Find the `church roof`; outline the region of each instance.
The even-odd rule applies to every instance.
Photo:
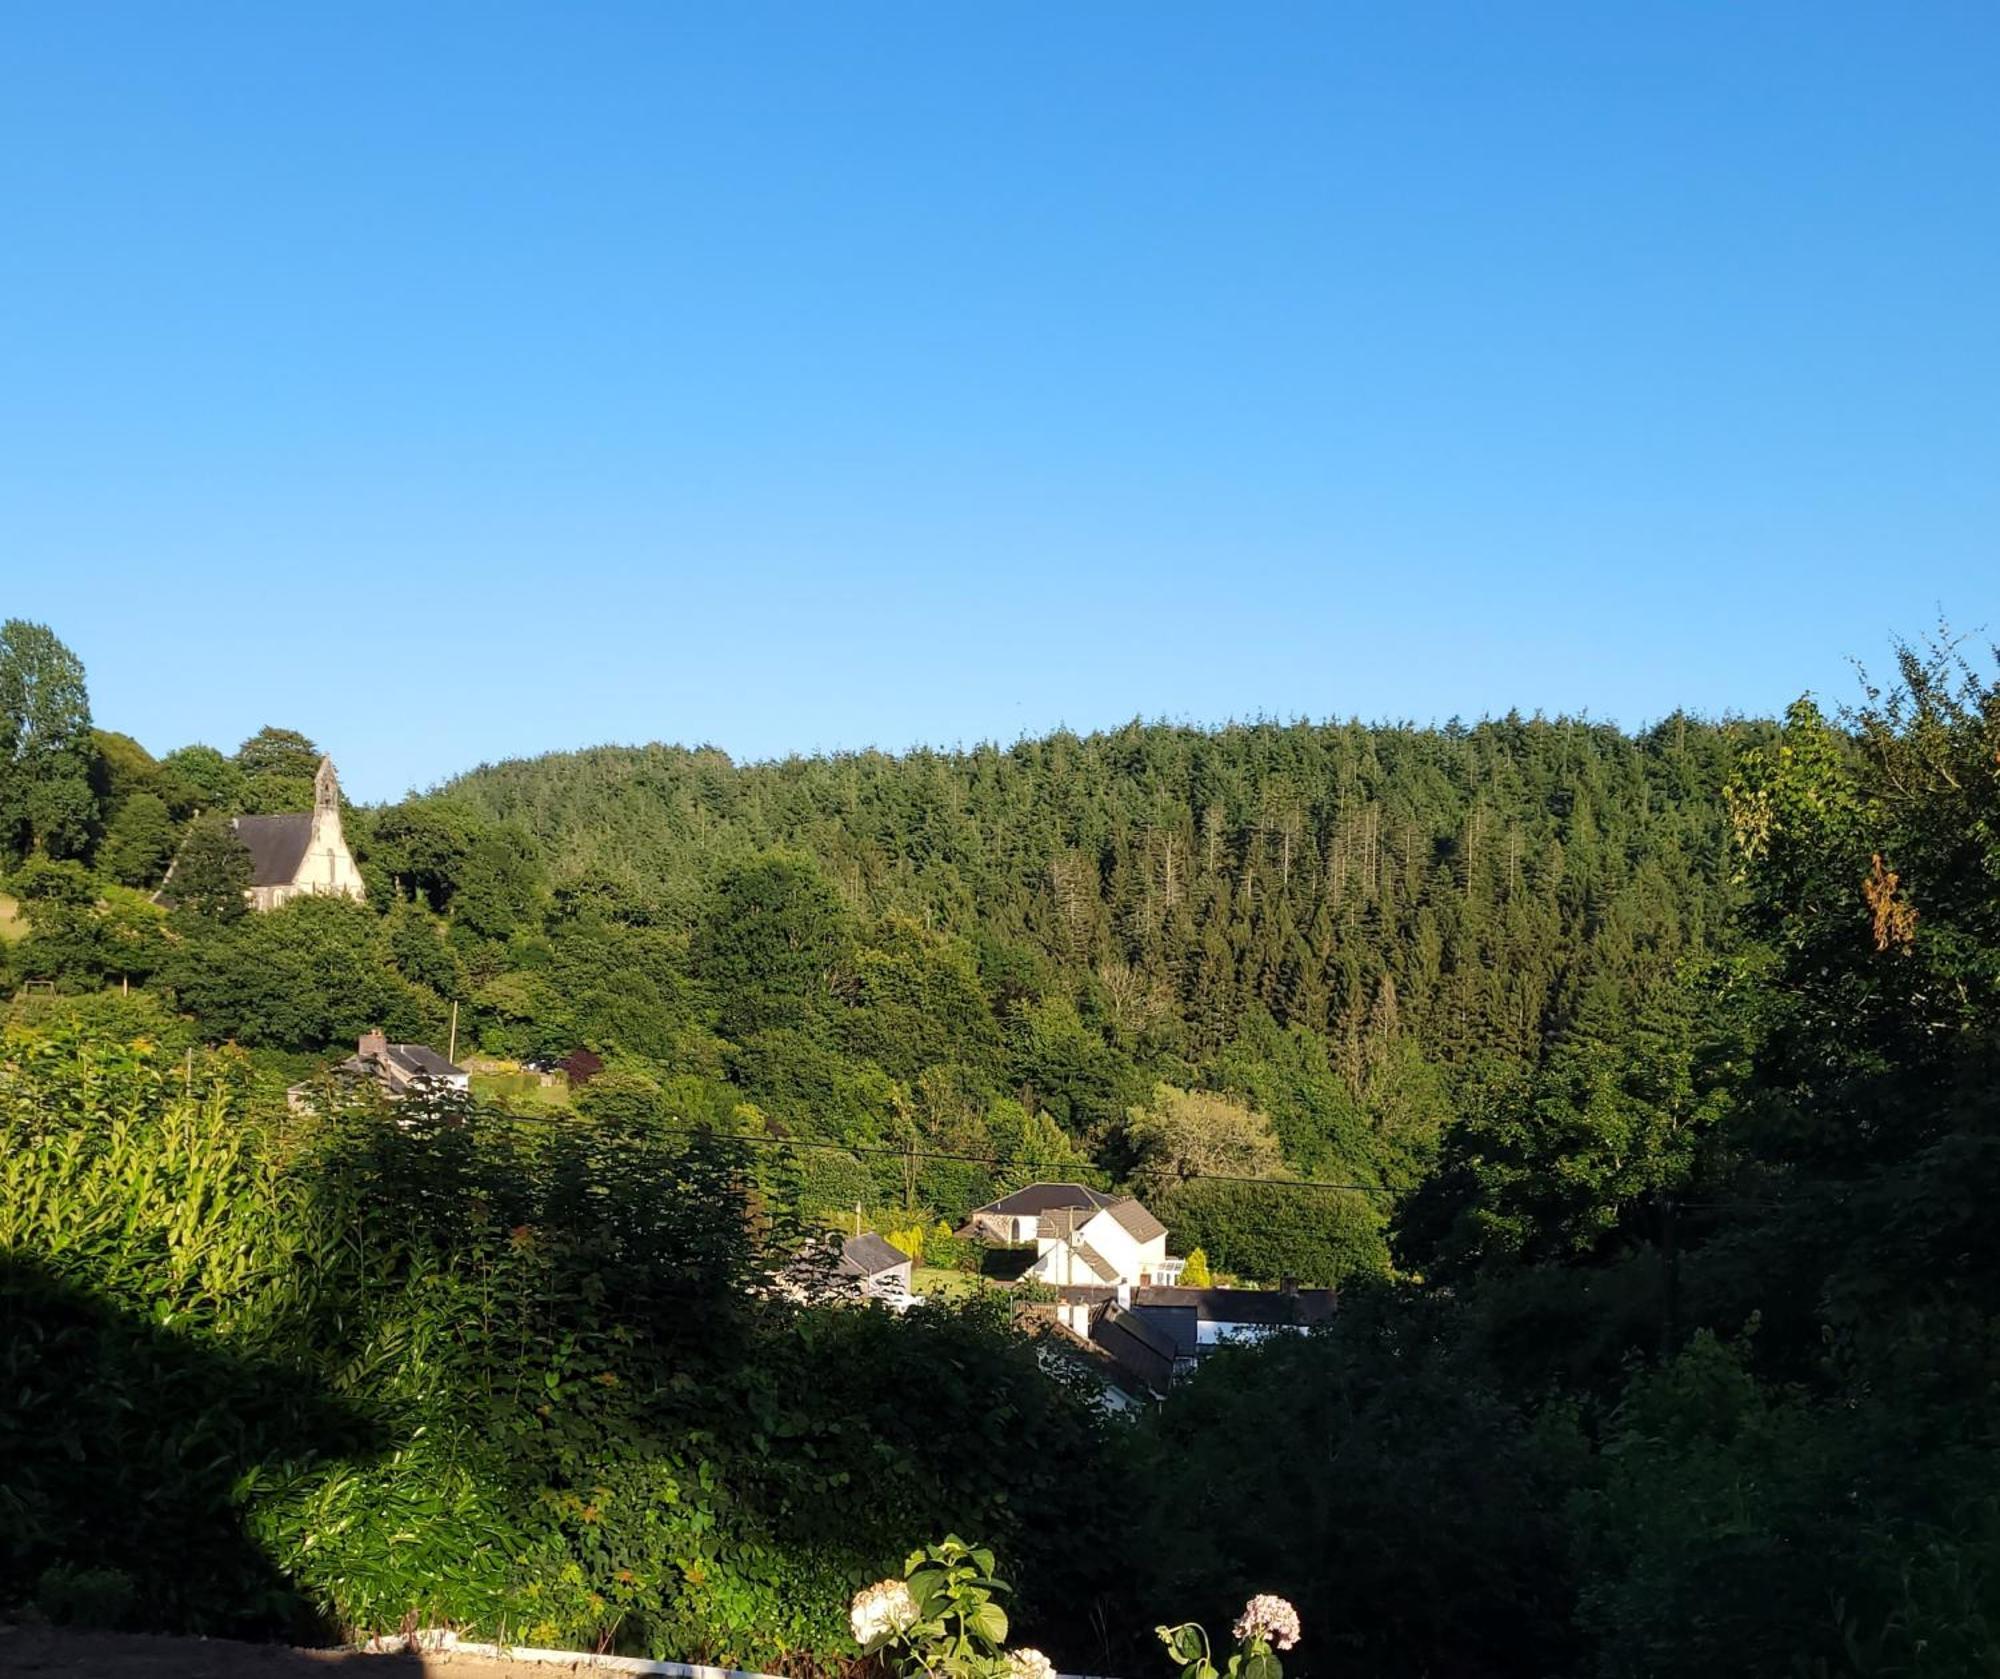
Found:
[[[252,886],[290,885],[297,877],[311,842],[313,815],[309,812],[237,817],[231,826],[250,854],[252,865]]]

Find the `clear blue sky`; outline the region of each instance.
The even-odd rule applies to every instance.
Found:
[[[88,661],[98,719],[159,749],[285,723],[328,745],[359,797],[389,797],[485,759],[610,740],[711,741],[739,755],[983,739],[1151,716],[1474,716],[1518,706],[1645,722],[1673,709],[1770,711],[1804,689],[1851,693],[1847,664],[1937,620],[2000,634],[2000,18],[1994,5],[1145,5],[187,4],[0,3],[0,613],[49,621]]]

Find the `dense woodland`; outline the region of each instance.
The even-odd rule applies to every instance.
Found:
[[[304,903],[261,918],[239,913],[220,815],[307,807],[317,748],[299,732],[267,726],[230,756],[197,745],[153,759],[127,737],[90,729],[80,672],[55,643],[34,655],[66,675],[32,685],[68,708],[28,730],[22,786],[63,785],[64,797],[16,795],[9,825],[28,936],[9,956],[15,980],[146,985],[209,1041],[295,1055],[322,1052],[377,1024],[399,1037],[437,1037],[459,1002],[462,1042],[497,1056],[559,1058],[582,1046],[604,1056],[629,1100],[658,1101],[690,1123],[862,1151],[811,1150],[824,1202],[956,1219],[1003,1184],[1057,1169],[1143,1185],[1188,1244],[1237,1274],[1328,1283],[1389,1264],[1384,1235],[1398,1203],[1427,1171],[1452,1116],[1531,1085],[1558,1059],[1647,1030],[1688,1052],[1676,1002],[1683,979],[1727,948],[1732,885],[1722,790],[1737,753],[1769,729],[1673,718],[1639,738],[1585,722],[1509,719],[1448,729],[1260,724],[1211,732],[1153,725],[955,753],[866,754],[738,767],[713,750],[603,749],[481,769],[421,798],[347,816],[372,903]],[[1208,1093],[1207,1125],[1154,1124],[1180,1092]],[[1201,1174],[1353,1185],[1353,1190],[1247,1190]],[[145,900],[181,851],[173,916]]]
[[[1947,646],[1904,653],[1894,680],[1837,713],[1803,700],[1779,724],[1670,720],[1638,737],[1580,722],[1128,729],[968,752],[734,766],[714,751],[607,749],[479,770],[429,795],[350,817],[372,898],[245,915],[219,812],[303,807],[315,748],[284,729],[155,758],[91,725],[81,671],[47,632],[11,623],[0,637],[0,840],[10,853],[12,1007],[0,1056],[0,1358],[28,1422],[0,1438],[0,1606],[179,1627],[389,1626],[413,1616],[689,1657],[826,1665],[846,1655],[843,1594],[949,1527],[991,1538],[1022,1590],[1022,1623],[1069,1671],[1143,1673],[1150,1626],[1281,1591],[1305,1618],[1297,1670],[1406,1676],[2000,1673],[2000,1243],[2000,681]],[[1327,1330],[1225,1354],[1140,1419],[1102,1417],[980,1301],[887,1314],[792,1304],[757,1285],[831,1208],[953,1217],[993,1188],[1059,1168],[1135,1187],[1226,1271],[1341,1283],[1343,1308]],[[435,1037],[459,1001],[462,1036],[493,1055],[603,1055],[573,1111],[285,1119],[273,1093],[368,1025]],[[133,1501],[134,1465],[210,1465]]]

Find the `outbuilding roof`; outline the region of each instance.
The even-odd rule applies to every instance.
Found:
[[[866,1232],[843,1241],[838,1268],[844,1271],[866,1277],[876,1276],[912,1263],[911,1256],[896,1248],[875,1232]]]

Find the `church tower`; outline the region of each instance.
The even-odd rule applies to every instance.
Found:
[[[331,757],[322,756],[314,780],[314,802],[309,843],[294,884],[296,892],[329,893],[363,899],[366,893],[343,837],[338,779]]]
[[[252,909],[272,910],[301,895],[337,895],[365,901],[365,885],[344,840],[337,774],[329,758],[321,757],[314,779],[313,808],[309,811],[239,816],[232,821],[232,829],[250,855],[251,878],[247,896]]]

